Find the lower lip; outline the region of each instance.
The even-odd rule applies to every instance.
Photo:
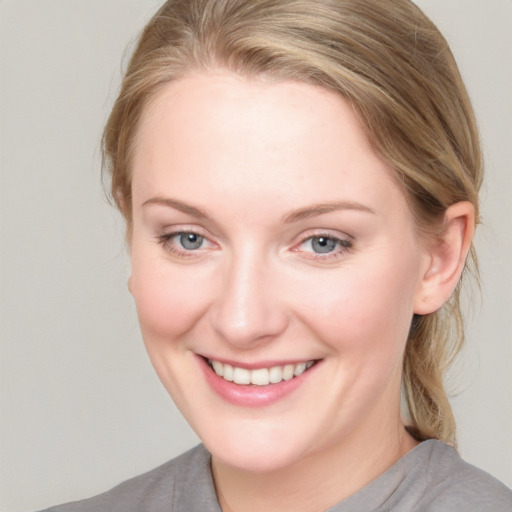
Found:
[[[203,357],[197,356],[198,361],[209,385],[214,392],[227,402],[234,405],[244,407],[263,407],[271,405],[285,398],[299,388],[305,381],[317,365],[316,364],[299,376],[276,384],[270,384],[265,386],[249,385],[239,385],[233,382],[227,381],[216,374]]]

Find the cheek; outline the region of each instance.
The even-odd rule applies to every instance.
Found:
[[[341,268],[335,275],[322,277],[316,280],[314,287],[309,287],[309,308],[302,307],[304,320],[315,329],[321,338],[335,350],[346,353],[364,354],[365,358],[390,357],[395,360],[400,359],[407,337],[413,312],[413,301],[416,284],[416,268],[413,260],[405,260],[400,271],[395,270],[393,258],[388,257],[362,264],[355,268]]]
[[[139,320],[146,344],[152,343],[155,339],[172,340],[184,334],[194,325],[205,309],[208,301],[208,279],[201,279],[201,275],[190,276],[191,269],[183,268],[177,269],[164,260],[134,255],[132,259],[132,275],[130,281],[130,288],[136,304]]]
[[[145,347],[155,370],[166,389],[181,410],[186,410],[186,402],[187,390],[194,386],[194,382],[190,381],[192,373],[186,371],[193,363],[187,342],[187,333],[197,325],[207,307],[206,280],[195,280],[191,268],[176,268],[163,258],[132,254],[132,275],[130,279],[130,288],[136,304],[140,327]]]

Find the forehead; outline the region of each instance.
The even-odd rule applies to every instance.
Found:
[[[191,75],[169,85],[146,108],[140,123],[133,157],[134,200],[144,200],[145,196],[166,193],[177,194],[188,200],[207,201],[213,192],[221,194],[234,203],[256,204],[274,199],[281,204],[365,199],[374,203],[372,208],[378,207],[383,192],[401,195],[392,178],[392,172],[373,150],[359,118],[347,101],[329,90],[299,82],[267,82],[260,80],[249,80],[232,74],[220,73]]]

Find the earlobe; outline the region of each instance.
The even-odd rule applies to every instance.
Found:
[[[425,271],[416,298],[414,312],[421,315],[428,314],[440,309],[445,302],[450,298],[458,283],[464,267],[467,255],[470,249],[475,227],[475,207],[469,202],[465,201],[453,204],[445,212],[442,232],[429,243],[428,252],[428,266]]]

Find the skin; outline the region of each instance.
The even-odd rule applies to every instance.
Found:
[[[412,314],[434,312],[449,296],[458,279],[472,234],[471,206],[461,202],[447,211],[444,239],[434,243],[420,238],[405,198],[387,165],[375,154],[354,111],[344,99],[329,91],[303,83],[252,81],[221,72],[192,75],[171,84],[149,104],[140,122],[133,159],[132,274],[128,285],[135,299],[145,345],[160,379],[212,455],[212,470],[222,510],[318,510],[328,508],[373,480],[417,444],[404,430],[400,415],[401,367]],[[198,363],[198,355],[259,366],[282,361],[318,361],[296,391],[265,407],[248,407],[229,404],[210,388]],[[198,233],[204,240],[197,249],[184,249],[179,233]],[[317,254],[319,236],[329,237],[335,243],[332,252]],[[337,207],[319,209],[319,204]]]

